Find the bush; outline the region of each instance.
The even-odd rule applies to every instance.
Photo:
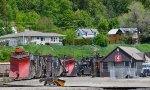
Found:
[[[90,45],[91,44],[91,40],[89,39],[73,39],[75,40],[71,39],[73,40],[67,39],[63,39],[62,41],[63,45]]]
[[[50,45],[50,43],[45,43],[45,45]]]
[[[150,43],[150,36],[141,36],[140,39],[140,43]]]
[[[132,39],[132,37],[124,36],[126,37],[124,37],[119,41],[122,42],[125,44],[133,44]]]
[[[104,35],[100,34],[98,35],[95,37],[94,37],[93,41],[95,42],[93,43],[102,47],[106,47],[108,44],[108,38]]]

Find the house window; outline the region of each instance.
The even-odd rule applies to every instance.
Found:
[[[55,38],[54,36],[54,43],[56,39]]]
[[[113,63],[115,67],[116,65],[115,61],[114,63]]]
[[[78,36],[80,36],[80,33],[78,33]]]
[[[87,32],[85,32],[86,37],[87,36]]]
[[[41,41],[45,41],[45,38],[41,37]]]
[[[134,62],[131,63],[131,68],[134,68],[136,65],[136,63]]]
[[[58,37],[59,42],[62,42],[62,38]]]
[[[94,37],[96,34],[96,32],[94,32]]]
[[[43,41],[43,38],[41,36],[41,41]]]
[[[56,42],[57,41],[57,37],[55,37]]]
[[[39,39],[39,37],[36,38]]]
[[[129,62],[125,62],[125,66],[128,67],[129,66]]]
[[[53,37],[51,37],[51,41],[53,41]]]
[[[108,64],[109,63],[105,62],[103,64],[103,72],[108,72]]]

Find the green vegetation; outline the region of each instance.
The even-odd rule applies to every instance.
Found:
[[[137,27],[140,32],[140,34],[144,34],[148,36],[150,32],[150,28],[149,26],[150,22],[149,20],[150,16],[149,14],[150,4],[150,0],[2,0],[0,1],[0,35],[2,35],[12,33],[12,32],[9,27],[16,26],[19,31],[23,31],[25,28],[44,32],[55,32],[59,33],[66,34],[71,31],[66,31],[69,30],[75,31],[78,28],[96,28],[100,31],[98,32],[103,32],[105,33],[109,31],[109,30],[113,28],[126,27]],[[1,27],[5,27],[3,30]]]
[[[83,57],[96,56],[94,55],[104,56],[111,52],[112,50],[118,46],[122,45],[120,44],[111,44],[106,47],[94,46],[87,45],[83,46],[65,46],[49,45],[30,45],[18,46],[21,48],[26,51],[28,51],[33,54],[37,54],[46,55],[50,54],[55,56],[62,57],[65,55],[73,57],[75,57],[76,60],[80,60]],[[15,50],[15,47],[1,47],[0,50],[0,62],[9,61],[10,56],[10,52]],[[141,51],[144,52],[150,52],[150,46],[149,44],[145,44],[129,45],[124,44],[121,46],[128,46],[135,47]]]
[[[93,42],[94,40],[94,44],[102,47],[106,47],[108,44],[108,40],[106,36],[101,34],[98,34],[95,38],[94,36]]]
[[[11,28],[13,26],[17,27],[19,32],[24,30],[25,28],[43,32],[54,32],[58,33],[65,34],[67,40],[74,40],[78,43],[83,42],[81,41],[75,40],[76,36],[75,30],[78,28],[97,28],[100,33],[105,35],[110,29],[115,28],[123,27],[128,28],[138,28],[138,34],[144,36],[141,36],[141,43],[148,43],[150,34],[150,0],[0,0],[0,36],[3,35],[12,33]],[[19,46],[28,52],[35,54],[50,54],[61,57],[64,55],[75,57],[76,59],[80,59],[83,56],[92,56],[97,54],[102,55],[106,55],[116,47],[119,45],[107,45],[106,41],[104,36],[102,40],[96,40],[98,46],[91,46],[87,45],[81,46],[65,46],[43,45],[31,45]],[[0,61],[9,61],[10,52],[15,50],[15,47],[0,47]],[[150,51],[150,45],[146,44],[139,44],[137,45],[127,45],[135,47],[144,52]],[[128,41],[129,39],[125,37],[125,41]],[[101,46],[108,46],[106,47],[99,47]],[[88,42],[86,39],[86,45]],[[129,41],[124,43],[130,43]],[[81,44],[76,44],[79,45]]]

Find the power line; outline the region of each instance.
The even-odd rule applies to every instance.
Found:
[[[91,19],[87,20],[59,20],[54,22],[54,23],[63,22],[77,22],[82,21],[95,22],[94,18],[93,20]],[[0,22],[1,23],[14,23],[19,24],[24,23],[28,23],[31,24],[36,22],[19,22],[7,21],[4,21]]]
[[[75,22],[84,21],[88,21],[92,22],[90,21],[94,22],[96,20],[64,20],[60,21],[55,21],[58,22]]]
[[[16,22],[6,21],[2,21],[4,22],[0,22],[1,23],[17,23],[15,24],[20,23],[36,23],[34,22]]]

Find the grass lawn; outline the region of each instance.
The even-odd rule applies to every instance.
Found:
[[[37,54],[46,55],[50,54],[55,56],[62,57],[65,55],[73,57],[75,57],[76,60],[80,60],[83,57],[93,56],[97,54],[100,56],[104,56],[111,52],[114,49],[118,46],[127,46],[134,47],[138,49],[143,52],[150,52],[150,44],[141,44],[133,45],[117,44],[110,44],[106,47],[94,46],[87,45],[83,46],[66,46],[50,45],[31,45],[17,46],[19,47],[26,51],[28,51],[33,54]],[[15,50],[16,47],[10,47],[6,46],[4,47],[0,47],[0,60],[1,62],[5,61],[9,61],[10,56],[10,52]]]

